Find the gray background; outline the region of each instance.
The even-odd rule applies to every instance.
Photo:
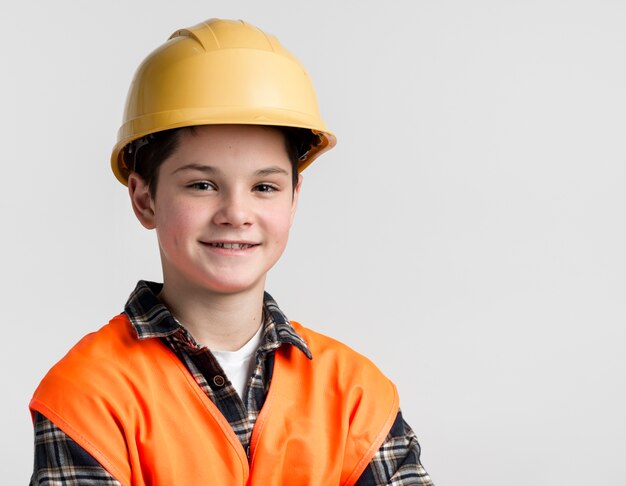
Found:
[[[155,237],[134,221],[124,188],[113,179],[108,163],[128,85],[138,62],[172,32],[210,17],[243,18],[274,34],[306,64],[316,86],[324,118],[339,139],[338,147],[307,169],[299,213],[288,250],[271,275],[268,288],[290,317],[342,340],[373,359],[399,386],[404,414],[422,441],[424,464],[438,485],[626,485],[626,302],[626,148],[626,1],[315,1],[143,1],[3,3],[0,8],[2,176],[0,181],[3,337],[0,475],[2,484],[26,484],[32,464],[32,435],[27,408],[29,397],[44,373],[74,342],[118,313],[138,278],[161,279]]]

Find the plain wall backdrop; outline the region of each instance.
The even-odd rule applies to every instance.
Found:
[[[324,118],[340,142],[307,170],[297,219],[286,254],[270,275],[267,287],[290,317],[342,340],[374,360],[399,387],[404,415],[420,437],[423,464],[439,486],[626,485],[626,102],[626,2],[604,0],[478,1],[211,1],[114,0],[107,2],[33,1],[0,5],[2,175],[0,182],[3,335],[0,476],[3,484],[26,484],[32,468],[32,433],[27,404],[40,378],[75,342],[119,312],[138,279],[161,279],[155,234],[142,228],[132,214],[125,188],[115,180],[108,165],[128,86],[138,63],[174,31],[211,17],[242,18],[277,36],[305,65],[313,78]]]

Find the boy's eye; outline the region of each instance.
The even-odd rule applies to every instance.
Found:
[[[212,183],[205,181],[198,181],[200,182],[195,182],[188,185],[189,188],[201,191],[206,191],[215,189],[215,187]]]
[[[273,192],[279,189],[276,188],[276,187],[270,184],[258,184],[254,189],[260,192]]]

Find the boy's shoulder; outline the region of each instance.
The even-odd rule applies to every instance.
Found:
[[[375,376],[382,380],[389,381],[378,367],[367,357],[346,344],[336,339],[306,327],[296,321],[291,321],[294,330],[303,338],[310,350],[312,357],[312,363],[316,362],[323,362],[328,363],[340,370],[345,370],[351,376]]]
[[[65,389],[74,384],[78,387],[90,388],[97,381],[96,377],[103,379],[114,379],[120,375],[120,371],[131,368],[131,364],[137,354],[132,351],[137,341],[133,337],[131,323],[123,313],[116,316],[99,329],[86,335],[75,344],[48,372],[40,384],[40,388],[49,383],[62,383]]]
[[[311,350],[311,353],[317,352],[318,353],[326,352],[331,349],[339,352],[347,356],[351,355],[366,358],[348,345],[332,337],[305,326],[300,323],[301,322],[291,320],[290,322],[296,333],[303,338]]]

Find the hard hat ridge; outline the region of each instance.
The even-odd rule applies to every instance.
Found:
[[[216,19],[214,18],[200,23],[192,27],[180,29],[173,33],[169,38],[169,40],[179,37],[188,37],[192,38],[202,46],[205,51],[234,48],[252,48],[268,50],[280,52],[284,54],[289,54],[287,50],[281,45],[275,37],[242,20],[234,20]]]

